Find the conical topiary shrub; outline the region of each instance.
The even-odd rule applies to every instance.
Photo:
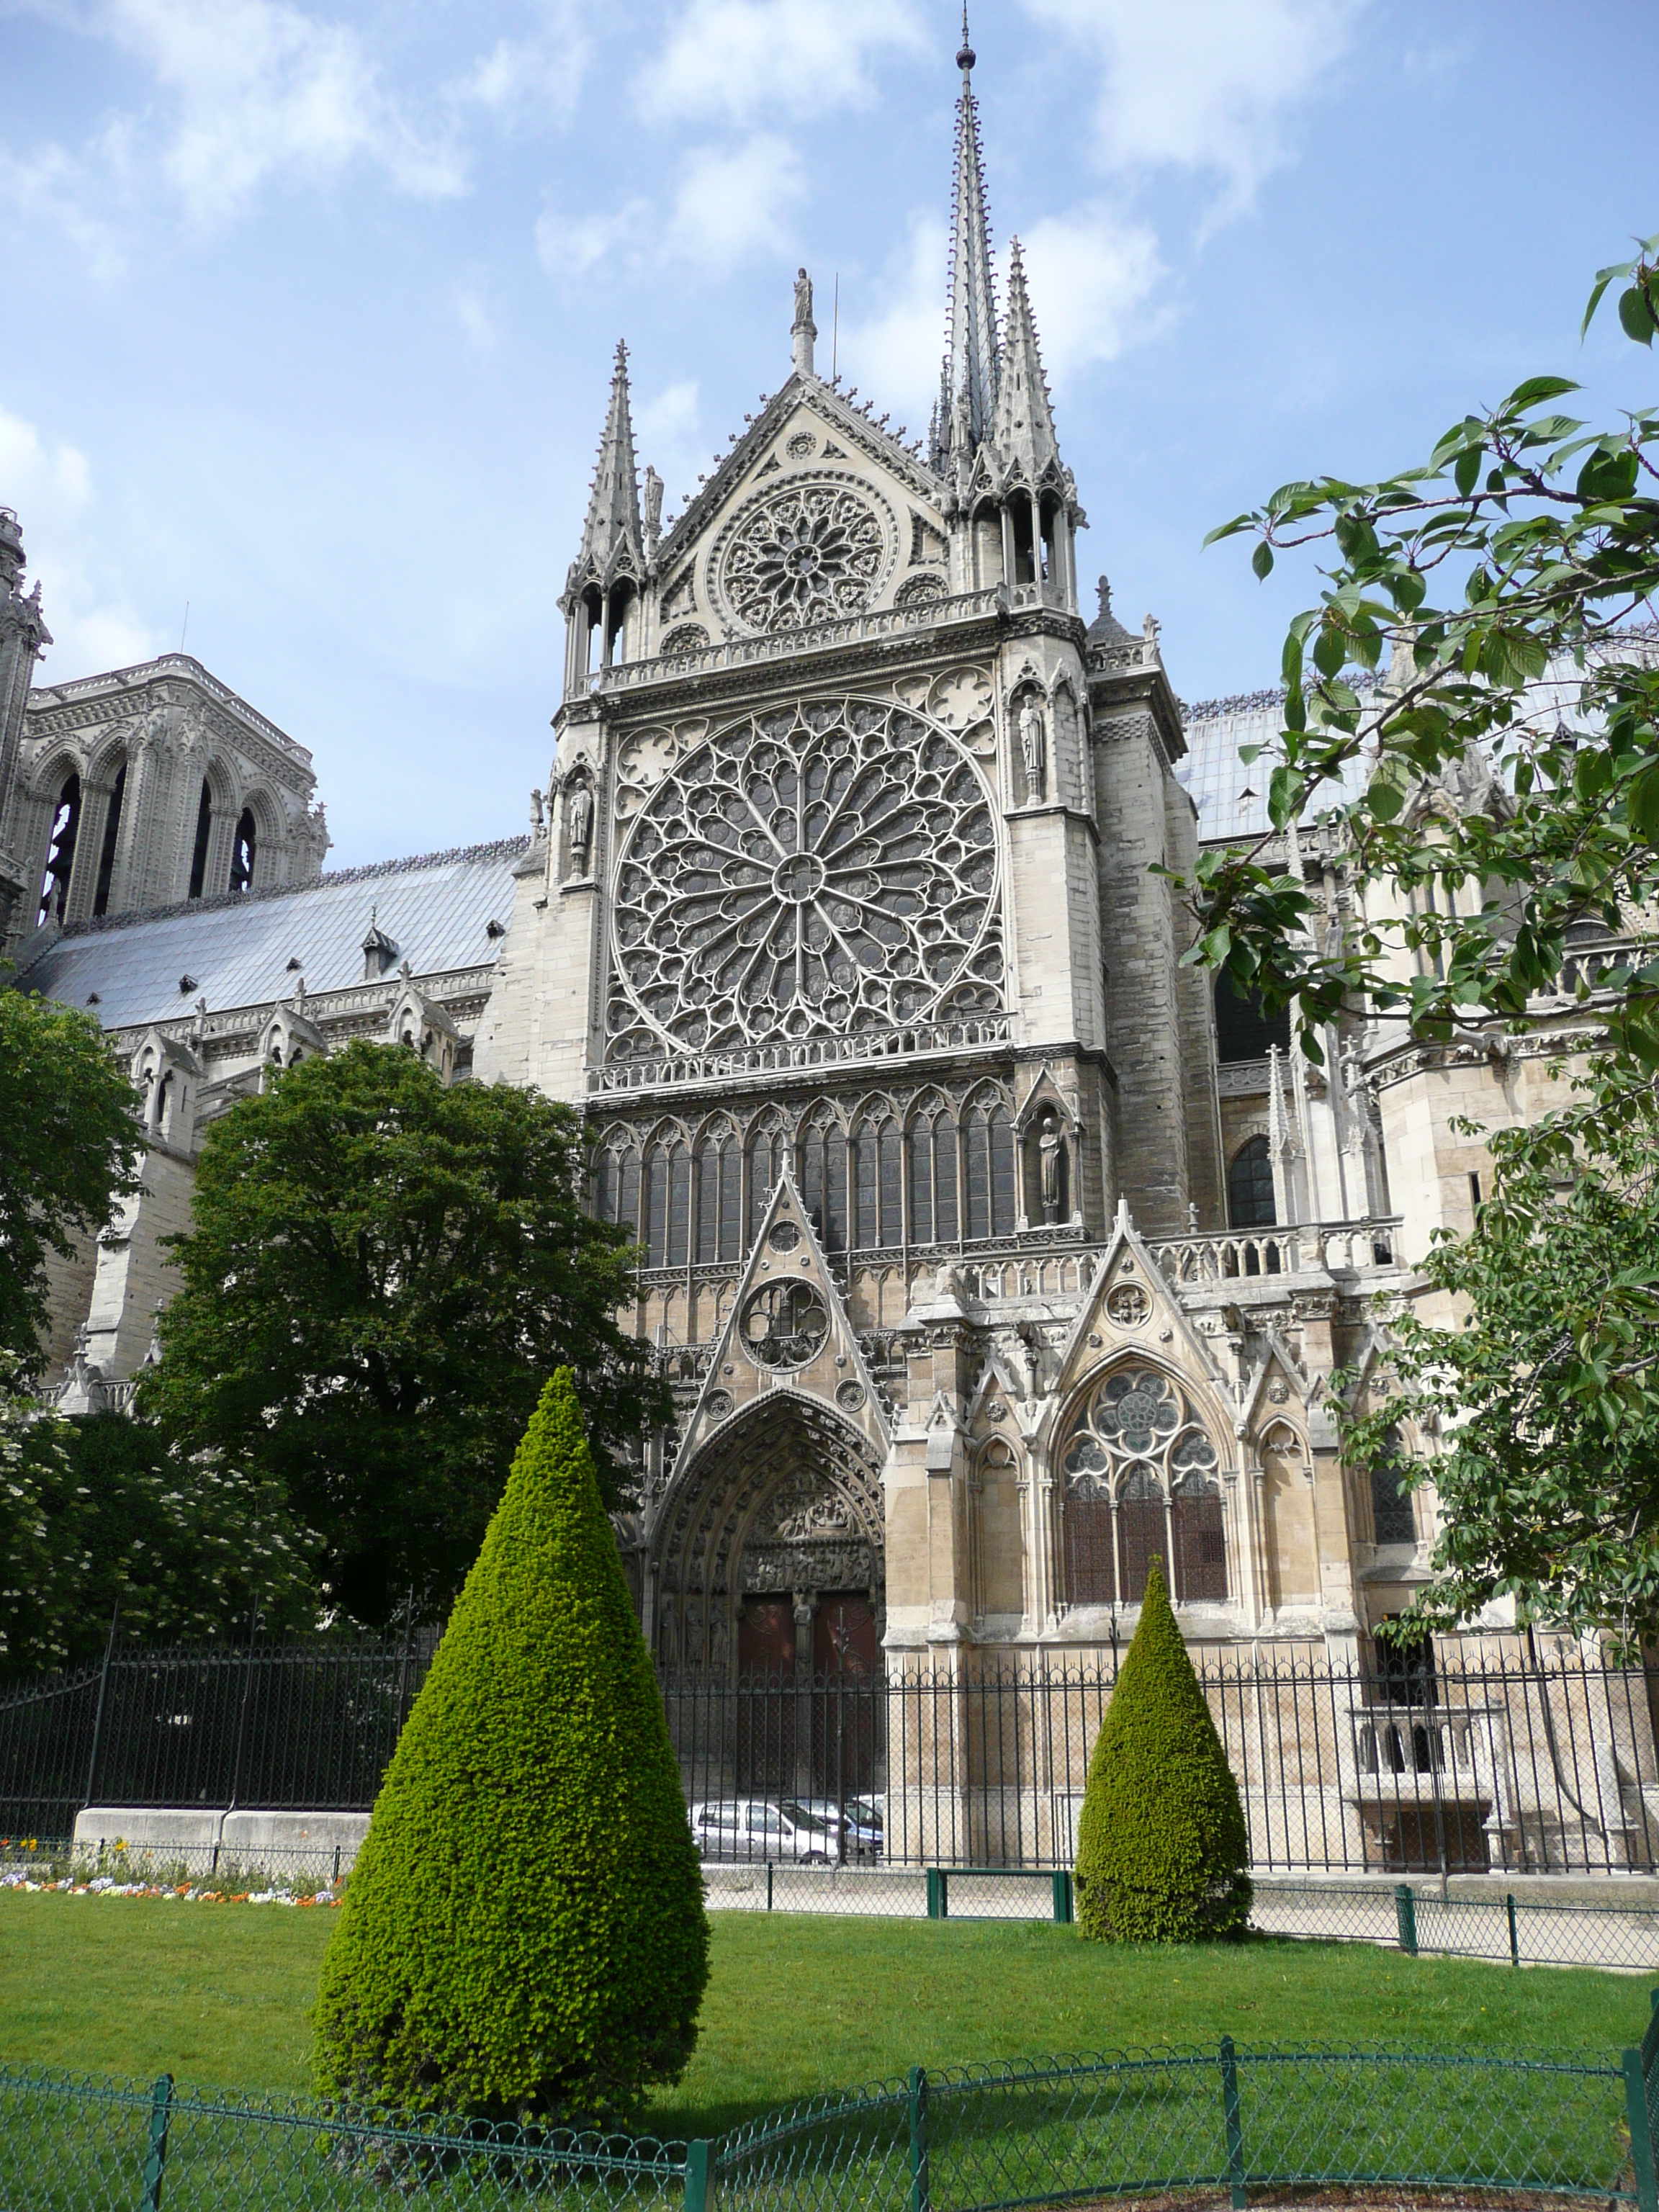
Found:
[[[1237,1936],[1244,1928],[1251,1902],[1247,1834],[1236,1784],[1170,1605],[1160,1561],[1152,1560],[1139,1626],[1116,1682],[1090,1763],[1075,1869],[1078,1921],[1084,1934],[1097,1940],[1182,1942]]]
[[[317,2011],[316,2079],[321,2091],[379,2104],[557,2124],[632,2123],[647,2085],[678,2080],[690,2057],[708,1963],[702,1878],[658,1689],[600,1497],[570,1371],[562,1369],[545,1389],[515,1457],[507,1486],[391,1762],[325,1957]]]

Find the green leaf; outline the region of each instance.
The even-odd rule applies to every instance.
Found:
[[[1257,544],[1252,555],[1251,566],[1257,579],[1265,580],[1273,569],[1274,556],[1272,547],[1265,538]]]
[[[1514,391],[1504,404],[1505,410],[1523,410],[1581,388],[1572,380],[1541,374],[1527,380]]]
[[[1482,448],[1475,445],[1459,454],[1454,467],[1454,480],[1459,494],[1466,497],[1472,493],[1478,480],[1482,456]]]
[[[1599,271],[1581,323],[1581,343],[1609,284],[1630,273],[1635,264],[1613,264]]]
[[[1619,320],[1626,335],[1634,341],[1650,347],[1656,329],[1654,314],[1645,288],[1637,283],[1621,293],[1618,305]]]
[[[1639,835],[1651,842],[1659,841],[1659,765],[1649,769],[1632,782],[1628,800],[1628,814],[1631,823]]]

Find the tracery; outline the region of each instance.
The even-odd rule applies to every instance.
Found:
[[[1061,1448],[1064,1596],[1071,1605],[1133,1604],[1144,1595],[1151,1559],[1158,1555],[1166,1564],[1171,1594],[1177,1601],[1224,1601],[1228,1593],[1217,1452],[1185,1395],[1170,1378],[1153,1368],[1131,1365],[1115,1368],[1094,1387],[1074,1416]]]
[[[974,764],[947,732],[893,704],[852,701],[809,703],[734,723],[676,764],[640,812],[624,848],[616,886],[611,1057],[627,1060],[855,1031],[1000,1010],[1003,973],[995,839],[988,793]]]

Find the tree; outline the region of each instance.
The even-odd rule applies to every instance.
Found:
[[[1659,410],[1638,409],[1620,429],[1597,430],[1555,410],[1574,383],[1555,375],[1529,378],[1496,408],[1468,415],[1441,439],[1425,463],[1377,483],[1291,482],[1210,536],[1255,533],[1255,573],[1267,576],[1279,550],[1331,542],[1334,556],[1318,605],[1295,616],[1283,647],[1284,727],[1273,747],[1268,807],[1275,831],[1311,814],[1335,824],[1356,889],[1391,883],[1407,909],[1338,933],[1316,927],[1323,894],[1243,848],[1206,854],[1188,888],[1202,934],[1192,957],[1226,970],[1272,1014],[1295,1005],[1303,1051],[1322,1060],[1319,1028],[1350,1014],[1396,1015],[1431,1042],[1483,1015],[1524,1027],[1531,994],[1555,988],[1571,929],[1592,923],[1625,946],[1601,981],[1613,996],[1598,1085],[1573,1109],[1580,1126],[1598,1128],[1650,1093],[1659,1063],[1659,969],[1651,919],[1659,886],[1659,653],[1652,650],[1659,567]],[[1659,329],[1659,237],[1630,263],[1601,271],[1583,323],[1616,283],[1620,327],[1646,349]],[[1412,805],[1424,781],[1485,754],[1502,800],[1453,819]],[[1579,727],[1532,689],[1547,671],[1565,672],[1580,688]],[[1340,779],[1362,760],[1372,763],[1358,796],[1341,798]],[[1364,693],[1389,650],[1389,683]]]
[[[601,1498],[572,1375],[562,1369],[542,1394],[491,1523],[393,1755],[325,1960],[317,2017],[317,2085],[358,2100],[552,2124],[634,2125],[646,2087],[678,2080],[693,2051],[708,1956],[701,1876],[661,1701]]]
[[[580,1374],[608,1504],[622,1495],[617,1455],[665,1413],[647,1346],[621,1334],[613,1315],[633,1297],[629,1248],[622,1231],[589,1218],[579,1201],[585,1133],[574,1113],[530,1090],[463,1084],[449,1088],[406,1048],[355,1042],[336,1056],[301,1061],[214,1125],[202,1150],[189,1233],[173,1243],[183,1285],[160,1322],[161,1364],[141,1382],[140,1405],[186,1453],[212,1450],[282,1486],[297,1518],[325,1539],[324,1581],[331,1601],[358,1622],[382,1626],[410,1595],[427,1618],[441,1617],[475,1553],[544,1376],[559,1361]]]
[[[1085,1936],[1101,1941],[1188,1942],[1237,1936],[1246,1925],[1253,1893],[1247,1871],[1248,1838],[1237,1786],[1169,1601],[1160,1560],[1151,1562],[1139,1625],[1115,1684],[1089,1765],[1075,1867],[1079,1923]]]
[[[1502,1131],[1490,1138],[1495,1187],[1467,1237],[1438,1237],[1422,1266],[1430,1285],[1456,1298],[1462,1318],[1454,1327],[1430,1326],[1407,1307],[1391,1316],[1389,1361],[1405,1389],[1407,1408],[1436,1441],[1431,1459],[1407,1471],[1419,1481],[1433,1478],[1442,1522],[1432,1558],[1438,1576],[1394,1626],[1407,1638],[1455,1626],[1498,1598],[1516,1599],[1522,1617],[1605,1632],[1623,1650],[1659,1632],[1659,1304],[1652,1285],[1659,1234],[1659,1151],[1648,1127],[1618,1129],[1587,1157],[1557,1121],[1541,1129]],[[1391,1462],[1401,1407],[1389,1396],[1343,1422],[1346,1455],[1360,1468]]]
[[[270,1630],[307,1627],[317,1619],[315,1540],[295,1525],[279,1490],[234,1468],[185,1465],[168,1452],[153,1427],[112,1413],[58,1418],[21,1392],[16,1360],[0,1353],[0,1680],[80,1664],[101,1651],[118,1601],[125,1632],[157,1643],[246,1631],[255,1607]]]
[[[76,1236],[104,1227],[118,1199],[137,1189],[136,1167],[143,1143],[132,1089],[94,1018],[12,988],[0,988],[0,1348],[18,1355],[26,1377],[39,1371],[46,1312],[48,1255],[72,1256]]]

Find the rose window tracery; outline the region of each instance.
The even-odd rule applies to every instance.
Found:
[[[880,520],[872,505],[848,488],[819,484],[794,488],[769,501],[738,525],[726,551],[721,568],[722,592],[740,622],[754,630],[789,631],[859,611],[866,605],[886,561],[886,542]]]
[[[808,704],[738,724],[678,762],[635,819],[618,869],[614,910],[616,989],[608,1014],[616,1059],[831,1034],[1000,1009],[1002,974],[994,830],[987,793],[975,768],[950,734],[892,704],[850,701]]]

